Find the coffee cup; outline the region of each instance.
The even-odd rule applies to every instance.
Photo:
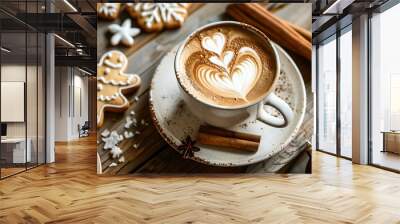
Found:
[[[255,119],[274,127],[285,127],[290,123],[293,117],[293,112],[289,105],[274,93],[280,73],[280,63],[278,54],[274,46],[266,35],[254,27],[244,23],[232,21],[222,21],[206,25],[197,29],[185,39],[178,49],[174,60],[175,73],[181,93],[186,105],[193,114],[201,120],[211,125],[226,128],[242,122],[247,119]],[[266,111],[265,105],[273,106],[282,116],[277,118]]]

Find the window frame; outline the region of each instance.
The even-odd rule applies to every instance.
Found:
[[[342,158],[349,160],[353,158],[342,155],[341,144],[341,127],[340,106],[341,102],[340,91],[341,74],[340,59],[341,61],[340,54],[340,37],[346,33],[351,32],[352,28],[352,23],[347,24],[347,25],[328,37],[320,41],[316,45],[316,52],[315,56],[316,68],[316,107],[315,111],[316,123],[316,150],[325,153]],[[319,116],[319,105],[320,101],[319,90],[320,77],[319,72],[319,63],[318,63],[320,55],[318,50],[321,44],[329,42],[334,40],[336,41],[336,102],[336,153],[328,152],[328,151],[320,148],[319,137],[319,121],[320,123]]]

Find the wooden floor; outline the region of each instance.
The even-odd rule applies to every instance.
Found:
[[[318,152],[314,152],[313,175],[292,175],[230,176],[151,177],[96,177],[96,143],[94,137],[67,144],[58,144],[56,152],[57,163],[40,167],[0,181],[0,223],[40,223],[44,222],[57,223],[386,223],[400,223],[400,175],[368,166],[351,165],[351,162]]]
[[[5,168],[1,168],[1,176],[2,178],[5,177],[21,172],[25,170],[25,167],[9,167]]]

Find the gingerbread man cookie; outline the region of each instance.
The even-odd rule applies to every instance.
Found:
[[[126,9],[132,18],[137,18],[137,23],[144,31],[149,32],[154,32],[159,31],[163,29],[172,29],[181,27],[188,14],[187,9],[190,5],[190,3],[126,3]]]
[[[105,19],[108,20],[114,20],[119,16],[120,12],[121,3],[97,3],[97,11],[99,18]]]
[[[128,61],[125,55],[119,51],[113,50],[104,54],[101,58],[97,67],[97,127],[101,127],[103,123],[105,111],[118,112],[126,110],[129,106],[129,102],[124,94],[131,92],[138,88],[141,82],[139,75],[125,74],[124,72],[127,66]]]

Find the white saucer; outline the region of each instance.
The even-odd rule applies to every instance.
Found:
[[[294,112],[294,117],[291,123],[285,128],[275,128],[256,120],[247,120],[229,129],[230,130],[257,134],[262,136],[260,146],[256,153],[247,153],[225,150],[218,150],[216,147],[196,144],[201,150],[195,153],[191,159],[206,164],[218,166],[242,166],[252,164],[269,158],[284,148],[293,138],[302,124],[306,106],[306,95],[304,83],[300,71],[287,53],[276,44],[281,63],[281,75],[275,93],[283,99],[290,105]],[[190,135],[192,139],[196,138],[198,127],[202,124],[200,120],[191,113],[184,102],[180,94],[178,85],[174,71],[174,60],[178,45],[165,56],[164,56],[154,75],[151,85],[150,96],[150,109],[153,122],[161,136],[176,150],[186,136]],[[275,111],[270,110],[272,114]]]

